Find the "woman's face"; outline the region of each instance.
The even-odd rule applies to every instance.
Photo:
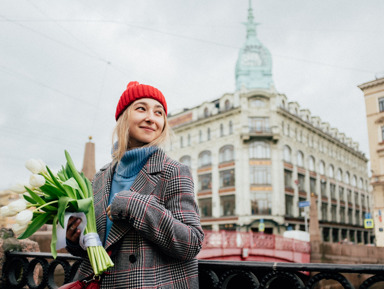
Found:
[[[141,98],[132,103],[130,112],[129,121],[129,148],[135,148],[140,147],[151,142],[159,137],[163,131],[165,114],[163,107],[159,102],[153,99],[149,98]]]

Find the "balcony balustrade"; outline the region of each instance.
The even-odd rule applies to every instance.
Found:
[[[295,263],[273,262],[226,261],[205,260],[199,260],[199,273],[200,289],[245,289],[249,288],[260,289],[272,289],[276,288],[291,289],[335,288],[337,287],[319,287],[318,285],[325,280],[333,280],[340,285],[336,288],[354,289],[384,288],[384,265],[370,264],[348,265],[334,264]],[[1,287],[9,289],[18,288],[50,289],[57,288],[63,283],[71,282],[82,260],[83,259],[67,254],[59,254],[55,261],[49,253],[35,253],[7,252],[6,261],[3,267],[3,273]],[[355,287],[343,274],[369,274],[370,277]],[[63,271],[61,281],[55,276],[58,271]]]

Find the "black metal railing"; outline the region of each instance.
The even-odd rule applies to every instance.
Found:
[[[199,260],[199,273],[200,289],[245,289],[249,288],[260,289],[288,289],[292,288],[297,289],[334,288],[355,289],[384,288],[384,265],[370,264],[347,265],[343,264],[330,264],[266,262],[237,261]],[[47,288],[57,288],[64,283],[72,281],[82,259],[68,254],[61,254],[54,260],[49,253],[31,253],[11,252],[6,254],[6,261],[3,265],[3,274],[0,287],[9,289],[20,288],[42,289]],[[351,283],[344,275],[353,273],[358,274],[367,274],[368,278],[356,285]],[[334,282],[339,287],[333,287],[328,284],[324,286],[324,282]],[[60,274],[61,270],[61,278],[56,276]]]

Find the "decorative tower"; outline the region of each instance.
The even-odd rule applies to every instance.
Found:
[[[269,50],[264,46],[262,44],[257,37],[256,26],[259,24],[254,22],[253,10],[251,6],[251,0],[249,0],[248,20],[245,24],[247,29],[247,34],[245,43],[239,52],[239,56],[236,65],[236,90],[244,89],[269,89],[273,86],[272,73],[272,59]]]
[[[96,172],[95,165],[95,145],[92,141],[91,143],[92,137],[90,136],[89,138],[89,142],[86,143],[85,148],[82,171],[89,180],[92,180]]]

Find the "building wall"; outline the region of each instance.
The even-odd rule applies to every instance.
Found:
[[[375,228],[376,246],[384,246],[384,221],[383,223],[384,213],[384,77],[370,82],[364,83],[358,87],[363,91],[365,99],[367,120],[369,145],[371,160],[371,171],[372,173],[371,182],[373,193],[373,216]]]
[[[245,90],[230,94],[225,94],[221,98],[168,117],[172,123],[175,136],[172,145],[171,154],[175,159],[183,161],[182,156],[191,157],[191,169],[196,185],[196,194],[200,205],[203,199],[212,198],[212,216],[207,216],[202,211],[202,224],[215,230],[221,229],[258,230],[262,218],[269,233],[281,234],[289,227],[296,229],[304,229],[303,209],[298,207],[298,201],[309,200],[310,192],[318,195],[318,210],[324,237],[328,241],[340,241],[345,238],[356,243],[369,243],[370,231],[363,228],[364,213],[369,211],[371,201],[368,191],[367,158],[358,150],[358,145],[327,123],[323,123],[319,117],[312,116],[309,110],[301,109],[298,103],[288,101],[285,95],[280,94],[273,90]],[[235,186],[220,186],[220,172],[233,168],[235,172]],[[235,196],[235,212],[228,215],[223,214],[221,203],[225,196]],[[220,149],[227,145],[233,145],[235,154],[234,159],[226,162],[220,162]],[[199,165],[199,154],[204,151],[211,151],[211,164],[203,167]],[[201,176],[208,173],[212,174],[211,187],[202,189],[198,187]],[[285,175],[291,174],[290,181],[285,181]],[[252,201],[257,203],[252,214]],[[321,195],[321,186],[327,188]],[[339,190],[344,190],[344,197],[340,195]],[[348,190],[351,196],[349,202],[347,196]],[[257,143],[257,148],[249,149]],[[302,159],[298,159],[298,154],[302,154]],[[229,126],[232,121],[232,134]],[[208,128],[211,132],[208,140]],[[333,166],[333,175],[329,172]],[[335,193],[330,193],[334,187]]]

